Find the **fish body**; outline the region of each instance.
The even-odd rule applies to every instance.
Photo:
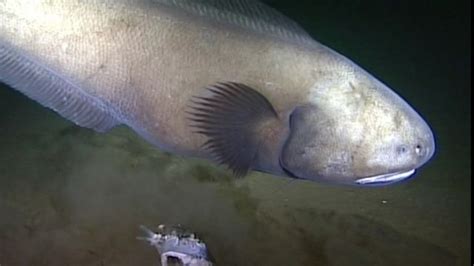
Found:
[[[386,86],[348,59],[314,40],[295,23],[274,10],[256,1],[113,0],[0,0],[0,80],[6,83],[79,125],[103,132],[121,124],[128,126],[155,146],[172,153],[214,159],[227,165],[240,176],[252,169],[300,178],[352,184],[378,183],[384,174],[387,182],[424,164],[434,153],[433,134],[426,123],[409,105]]]

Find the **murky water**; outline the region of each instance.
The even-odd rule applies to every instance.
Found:
[[[293,181],[258,173],[236,181],[227,171],[203,161],[177,157],[157,151],[126,128],[119,128],[104,136],[75,126],[2,84],[0,90],[0,265],[159,265],[158,254],[144,243],[134,239],[140,233],[138,225],[181,224],[198,233],[206,242],[219,265],[466,265],[470,260],[471,166],[470,161],[470,16],[468,4],[453,6],[436,6],[430,1],[414,3],[353,1],[323,1],[316,5],[308,1],[267,1],[298,21],[320,41],[348,56],[392,87],[419,111],[433,128],[437,139],[437,155],[411,180],[395,186],[373,189],[329,186],[310,182]]]

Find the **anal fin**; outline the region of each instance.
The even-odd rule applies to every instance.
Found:
[[[112,110],[99,99],[89,94],[76,85],[69,81],[64,77],[45,66],[39,63],[2,43],[0,43],[0,81],[21,92],[44,106],[52,109],[67,119],[78,125],[95,130],[99,132],[104,132],[119,124],[119,121],[114,118]]]

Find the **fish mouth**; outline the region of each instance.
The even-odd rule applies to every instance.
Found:
[[[412,170],[405,171],[401,171],[393,173],[377,175],[363,178],[357,180],[354,182],[358,185],[371,186],[381,186],[390,184],[404,180],[408,178],[414,174],[415,173],[415,169],[410,169]]]
[[[364,186],[383,186],[392,184],[400,181],[405,180],[412,176],[416,172],[416,168],[405,171],[400,171],[389,173],[371,176],[367,177],[363,177],[349,183],[347,182],[342,182],[345,184]],[[284,173],[289,177],[296,179],[306,179],[296,175],[287,168],[285,167],[283,163],[280,158],[280,166]]]

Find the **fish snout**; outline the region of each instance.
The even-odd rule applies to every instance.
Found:
[[[416,169],[422,166],[430,160],[434,154],[435,150],[435,140],[430,129],[427,133],[422,135],[425,137],[419,137],[413,144],[396,146],[396,159],[390,161],[395,162],[399,160],[400,164],[395,163],[396,167],[384,174],[379,174],[357,179],[355,180],[355,184],[365,186],[382,186],[395,183],[408,178],[414,174]],[[407,164],[403,163],[407,161]]]
[[[406,143],[395,146],[395,150],[396,158],[400,159],[405,158],[409,158],[413,162],[409,163],[415,167],[413,168],[419,168],[431,159],[434,154],[435,150],[435,142],[433,134],[430,128],[425,125],[417,132],[421,132],[419,134],[415,134],[415,138],[408,138]]]
[[[421,165],[420,166],[424,164],[432,158],[435,152],[435,142],[434,137],[432,131],[428,128],[427,127],[425,134],[424,133],[422,138],[421,136],[416,143],[413,148],[418,160],[418,165]]]

